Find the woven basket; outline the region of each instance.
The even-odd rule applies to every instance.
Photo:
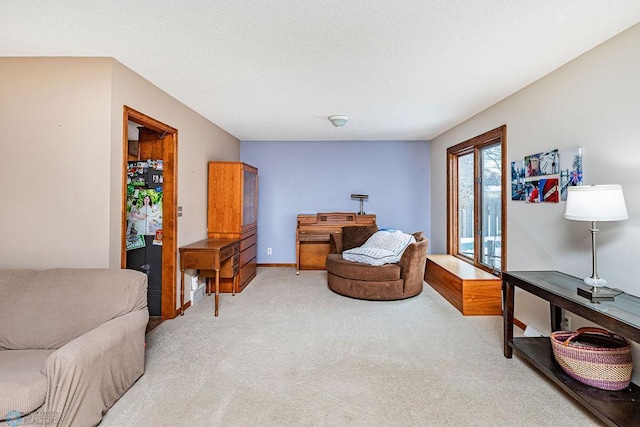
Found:
[[[562,331],[553,332],[550,337],[552,348],[555,358],[562,368],[568,375],[581,382],[600,389],[609,390],[622,390],[630,384],[633,365],[631,355],[631,346],[626,339],[604,329],[587,327],[581,328],[574,332]]]

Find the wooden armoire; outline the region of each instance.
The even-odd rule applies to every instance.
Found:
[[[258,168],[239,162],[210,162],[208,170],[208,222],[207,226],[208,238],[232,238],[240,240],[240,251],[233,263],[234,267],[238,269],[234,278],[220,278],[220,292],[232,292],[232,280],[237,280],[237,292],[241,292],[256,275],[257,263],[257,220],[258,198]]]

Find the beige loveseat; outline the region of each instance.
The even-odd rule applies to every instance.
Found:
[[[12,425],[22,425],[94,426],[100,422],[103,414],[144,373],[145,355],[145,331],[148,321],[147,298],[147,276],[139,272],[130,270],[86,269],[52,269],[48,270],[0,270],[0,420],[14,418]]]

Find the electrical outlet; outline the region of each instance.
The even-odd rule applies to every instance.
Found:
[[[267,248],[267,255],[271,255],[272,253],[272,248]]]
[[[571,331],[572,329],[571,321],[571,317],[566,315],[563,318],[562,324],[563,330],[567,331]]]

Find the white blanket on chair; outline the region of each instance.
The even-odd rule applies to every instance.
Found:
[[[413,235],[396,230],[380,230],[372,235],[362,246],[344,251],[342,255],[345,260],[377,266],[386,264],[399,262],[402,255],[407,246],[416,241]]]

